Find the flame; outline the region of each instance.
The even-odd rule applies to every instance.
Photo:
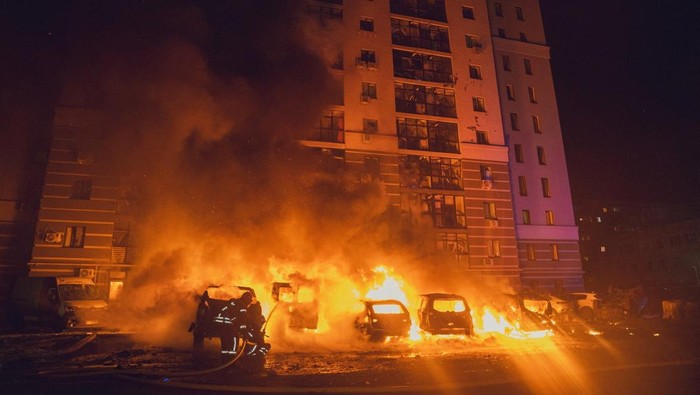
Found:
[[[402,289],[404,284],[402,279],[399,277],[394,277],[392,274],[393,271],[384,266],[378,266],[372,269],[373,272],[382,276],[384,280],[380,283],[375,282],[373,287],[365,294],[365,298],[370,299],[382,300],[383,299],[394,299],[400,301],[408,308],[409,306],[408,299],[405,292]]]
[[[553,334],[552,330],[547,329],[532,331],[525,331],[521,330],[518,322],[511,323],[504,315],[493,312],[488,308],[484,308],[481,318],[482,328],[476,328],[475,331],[480,334],[498,333],[515,339],[537,339],[552,336]]]

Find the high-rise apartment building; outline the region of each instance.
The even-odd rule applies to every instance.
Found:
[[[504,1],[399,0],[309,1],[309,11],[342,36],[342,48],[332,71],[344,94],[324,114],[317,128],[303,143],[320,148],[367,180],[379,177],[385,185],[391,204],[399,209],[406,224],[430,224],[436,248],[448,249],[455,254],[459,270],[507,279],[513,286],[548,291],[583,289],[577,229],[573,211],[551,69],[538,2],[534,0]]]

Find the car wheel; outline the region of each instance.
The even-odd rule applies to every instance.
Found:
[[[578,313],[581,319],[585,321],[592,321],[594,317],[594,312],[592,308],[585,306],[579,309]]]

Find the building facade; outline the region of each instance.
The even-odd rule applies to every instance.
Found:
[[[533,0],[513,1],[420,1],[412,0],[346,1],[309,1],[309,11],[333,31],[342,35],[342,48],[332,71],[343,91],[342,102],[328,109],[304,144],[323,149],[368,180],[379,177],[385,185],[392,205],[399,209],[406,224],[430,224],[436,247],[448,249],[455,254],[459,271],[504,278],[514,286],[554,292],[584,288],[578,244],[578,232],[574,218],[553,81],[538,2]]]

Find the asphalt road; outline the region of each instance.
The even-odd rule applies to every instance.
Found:
[[[597,324],[592,328],[602,333],[592,335],[584,324],[574,325],[549,339],[516,340],[497,335],[482,336],[476,339],[434,338],[416,343],[400,341],[387,344],[373,344],[347,351],[322,351],[308,346],[304,352],[275,351],[274,344],[263,372],[251,373],[235,367],[209,372],[202,369],[214,369],[220,364],[213,344],[202,357],[194,358],[190,350],[135,344],[127,335],[99,334],[89,342],[85,334],[2,335],[1,372],[2,394],[80,394],[84,393],[135,394],[264,393],[322,393],[483,394],[524,393],[549,394],[700,394],[700,326],[698,322],[671,322],[653,319],[614,324]],[[187,375],[197,370],[202,374]]]

